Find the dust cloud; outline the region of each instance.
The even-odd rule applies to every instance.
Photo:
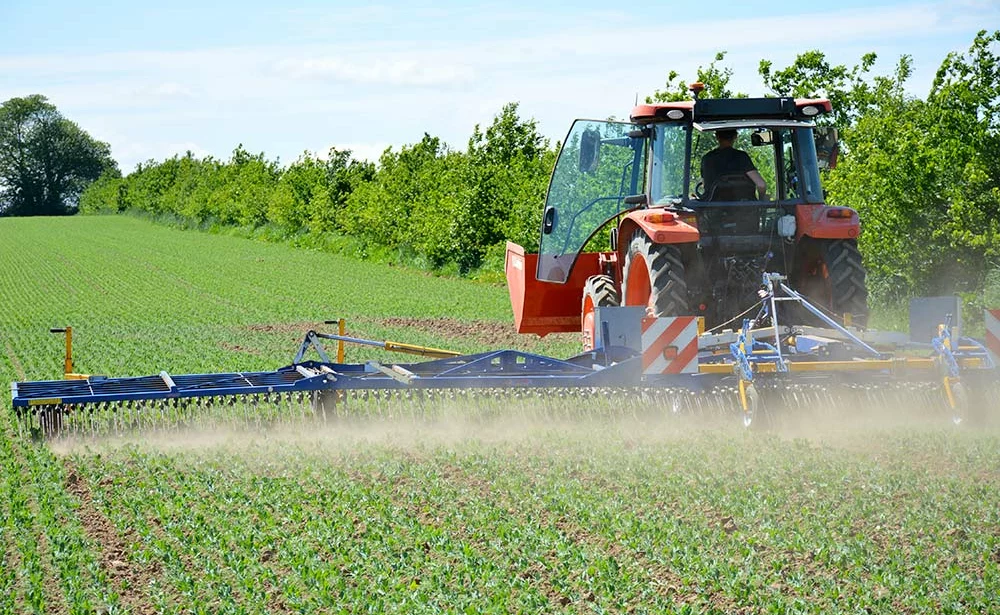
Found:
[[[258,449],[353,451],[378,448],[405,451],[468,445],[497,446],[534,443],[544,447],[548,442],[584,446],[621,446],[667,444],[710,433],[715,437],[738,439],[769,438],[778,442],[796,440],[827,446],[853,448],[876,442],[882,435],[903,432],[997,432],[1000,422],[1000,394],[978,398],[978,406],[959,416],[949,410],[937,391],[902,389],[841,396],[810,393],[765,402],[749,428],[744,427],[742,415],[728,399],[717,405],[707,404],[695,396],[684,396],[684,404],[661,400],[655,403],[609,402],[607,398],[546,403],[534,407],[491,400],[488,412],[460,403],[438,406],[423,416],[399,400],[400,412],[380,417],[290,420],[262,426],[203,424],[147,430],[100,437],[63,436],[50,441],[50,448],[59,455],[95,452],[134,447],[149,451],[178,453],[224,449],[237,454],[252,455]]]

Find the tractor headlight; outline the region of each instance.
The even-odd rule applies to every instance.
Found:
[[[791,238],[795,236],[796,232],[796,219],[794,215],[785,215],[778,218],[778,235],[783,238]]]

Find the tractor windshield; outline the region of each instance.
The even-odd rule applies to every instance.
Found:
[[[608,221],[632,206],[625,203],[625,197],[641,193],[645,161],[645,138],[637,125],[616,122],[577,120],[573,125],[561,149],[550,183],[544,211],[536,277],[540,280],[563,283],[568,279],[578,254],[590,238]]]

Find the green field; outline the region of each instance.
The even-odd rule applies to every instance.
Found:
[[[71,438],[38,445],[22,435],[6,401],[0,436],[0,613],[353,613],[366,612],[825,613],[1000,613],[1000,430],[958,430],[932,416],[910,422],[903,415],[854,423],[837,415],[798,421],[793,428],[766,434],[745,433],[730,417],[680,416],[606,396],[558,401],[456,403],[425,419],[418,411],[297,424],[291,417],[270,429],[163,430],[95,440]],[[341,316],[355,335],[473,351],[512,346],[563,356],[576,350],[575,335],[537,341],[514,335],[505,289],[235,238],[172,230],[127,217],[79,217],[54,219],[0,219],[0,381],[59,378],[63,343],[48,327],[74,325],[78,371],[118,375],[268,369],[288,364],[304,331]],[[374,349],[349,349],[349,360],[382,356]]]

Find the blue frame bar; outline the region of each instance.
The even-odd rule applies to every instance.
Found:
[[[11,383],[12,405],[19,415],[27,408],[41,406],[64,406],[128,401],[186,399],[203,397],[346,390],[387,390],[515,388],[653,387],[702,391],[727,382],[735,384],[741,376],[731,373],[660,375],[642,375],[641,355],[615,347],[578,355],[566,360],[513,350],[504,350],[405,364],[392,363],[413,376],[400,381],[384,373],[378,363],[355,364],[309,361],[289,365],[274,371],[175,375],[162,372],[154,376],[114,378],[93,376],[85,380],[65,380]],[[747,339],[749,323],[745,322],[742,333],[749,352],[732,352],[747,380],[754,381],[753,363],[782,361],[772,344]],[[851,379],[854,375],[814,373],[807,378]],[[976,351],[961,355],[986,355],[979,345]]]

